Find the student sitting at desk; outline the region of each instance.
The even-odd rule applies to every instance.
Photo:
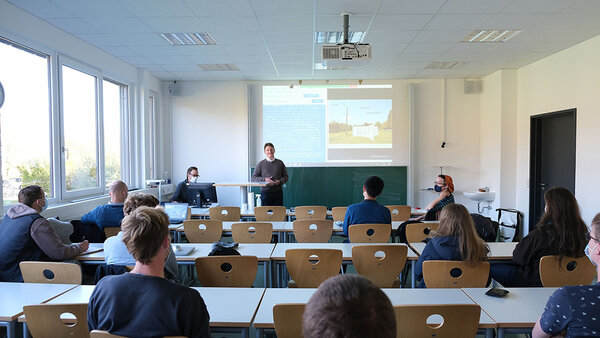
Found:
[[[380,205],[376,202],[376,198],[380,195],[384,187],[384,181],[380,178],[376,176],[370,176],[365,182],[363,186],[363,195],[364,199],[362,202],[350,205],[346,211],[343,226],[344,235],[348,237],[348,227],[355,224],[391,224],[391,212],[387,207]]]
[[[81,223],[92,223],[97,225],[102,230],[106,227],[119,227],[124,216],[123,211],[123,205],[128,193],[128,187],[124,182],[116,180],[109,185],[109,189],[110,203],[98,206],[86,214],[81,217]]]
[[[432,238],[428,241],[419,258],[415,267],[415,275],[420,281],[418,287],[426,287],[423,277],[423,262],[431,260],[449,260],[470,262],[474,265],[482,261],[487,261],[487,255],[489,249],[483,240],[478,236],[471,216],[468,211],[463,205],[451,203],[443,208],[440,215],[440,222],[437,231],[433,232]]]
[[[587,242],[585,236],[588,230],[580,215],[580,210],[576,199],[568,189],[560,187],[556,187],[547,191],[544,195],[545,205],[545,212],[534,229],[518,243],[513,252],[513,263],[493,263],[490,267],[490,273],[493,279],[506,287],[542,287],[541,279],[539,273],[539,264],[541,257],[548,255],[556,255],[572,257],[582,257]]]
[[[88,241],[76,244],[69,245],[62,243],[50,225],[47,219],[40,215],[41,211],[45,210],[48,204],[44,191],[40,186],[32,185],[20,190],[18,196],[19,203],[15,204],[7,211],[0,224],[0,282],[24,282],[19,265],[21,261],[67,260],[75,257],[88,249]]]
[[[88,330],[106,330],[113,334],[129,337],[160,337],[167,336],[210,337],[209,326],[209,315],[203,299],[196,290],[170,282],[164,278],[164,262],[169,254],[170,240],[167,215],[162,210],[141,206],[124,218],[122,223],[123,241],[136,260],[134,269],[129,273],[105,277],[99,281],[90,298],[88,309]]]
[[[455,202],[453,194],[454,190],[454,185],[453,180],[451,176],[447,175],[439,174],[435,181],[434,188],[435,192],[439,192],[439,196],[428,204],[424,209],[427,210],[427,214],[419,217],[419,220],[423,219],[427,221],[439,220],[439,214],[443,208],[447,205]]]
[[[110,237],[104,242],[104,246],[105,260],[107,265],[121,265],[130,266],[135,265],[135,259],[131,253],[128,250],[123,240],[123,231],[120,231],[116,236]],[[128,215],[139,207],[143,206],[154,207],[158,206],[159,202],[157,198],[150,194],[141,193],[137,193],[129,196],[125,202],[123,208],[123,212],[126,217]],[[169,246],[169,255],[165,263],[165,270],[167,278],[172,279],[176,279],[178,275],[178,268],[175,255]]]
[[[548,301],[543,314],[537,322],[532,332],[532,338],[544,338],[559,335],[566,330],[566,337],[585,337],[600,336],[600,282],[593,285],[566,286],[555,291]],[[590,233],[588,235],[589,240],[585,249],[585,252],[592,263],[598,270],[598,280],[600,280],[600,271],[597,266],[600,264],[600,214],[597,214],[593,219]]]
[[[188,200],[188,183],[196,183],[199,176],[197,167],[192,166],[187,169],[187,178],[183,181],[178,184],[176,188],[175,192],[170,201],[171,202],[190,203],[194,202]]]

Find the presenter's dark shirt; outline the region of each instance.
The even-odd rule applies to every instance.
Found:
[[[365,199],[362,202],[350,205],[346,210],[343,226],[344,235],[348,236],[348,227],[354,224],[391,224],[391,212],[387,207],[380,205],[375,200]]]
[[[131,273],[126,273],[121,275],[107,276],[99,281],[90,298],[88,310],[88,324],[89,330],[105,330],[115,335],[130,337],[162,337],[167,336],[210,337],[209,326],[209,316],[205,303],[197,290],[173,283],[163,278]]]
[[[286,183],[288,179],[288,174],[284,163],[280,160],[276,158],[271,162],[266,159],[264,159],[258,163],[256,167],[252,177],[252,181],[257,182],[264,182],[266,177],[272,177],[273,180],[278,180],[280,181],[278,185],[270,185],[261,187],[261,192],[273,192],[282,190],[282,185]]]
[[[176,188],[175,192],[170,201],[170,202],[174,202],[187,203],[194,202],[188,200],[188,181],[186,178],[185,180],[179,183]]]

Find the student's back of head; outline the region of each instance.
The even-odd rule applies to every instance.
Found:
[[[384,181],[380,178],[376,176],[371,176],[365,181],[364,186],[367,193],[370,197],[376,197],[381,194],[382,191],[384,187]]]
[[[124,203],[123,210],[125,216],[129,215],[133,211],[139,207],[142,206],[155,207],[159,204],[159,200],[154,196],[150,194],[144,193],[136,193],[128,196]]]
[[[149,264],[152,259],[157,253],[165,241],[165,239],[169,234],[168,226],[169,222],[168,217],[163,211],[158,209],[143,206],[136,209],[130,214],[123,219],[121,227],[123,232],[122,240],[135,259],[143,264]]]
[[[339,275],[329,279],[320,285],[318,289],[313,295],[306,306],[303,318],[303,334],[305,338],[328,337],[396,337],[396,326],[394,310],[389,299],[382,290],[369,280],[359,275]]]
[[[452,203],[447,205],[441,210],[438,230],[432,235],[437,236],[455,236],[459,238],[460,251],[462,259],[469,262],[478,262],[487,260],[488,249],[484,241],[478,235],[472,218],[467,209],[461,204]]]

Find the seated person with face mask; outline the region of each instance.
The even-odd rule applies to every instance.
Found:
[[[192,166],[187,169],[187,177],[184,181],[180,182],[177,186],[174,194],[170,201],[171,202],[190,203],[194,201],[188,201],[188,183],[196,183],[199,176],[197,167]]]
[[[424,209],[427,210],[427,214],[423,216],[419,217],[419,219],[432,220],[437,220],[439,213],[443,208],[445,206],[452,203],[455,203],[453,194],[454,190],[454,186],[452,177],[448,175],[439,174],[435,181],[434,190],[440,193],[438,197],[429,203]]]
[[[557,290],[550,296],[543,313],[536,323],[532,333],[532,338],[544,338],[559,335],[566,330],[566,337],[600,336],[600,282],[593,285],[567,286],[563,287]],[[585,252],[590,260],[597,268],[600,263],[600,214],[597,214],[593,219],[590,233],[588,235],[588,241]],[[598,279],[600,279],[600,270],[598,270]]]

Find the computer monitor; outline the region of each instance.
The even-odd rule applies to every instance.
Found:
[[[213,183],[189,183],[187,187],[188,195],[188,203],[195,206],[200,207],[205,207],[217,202],[217,195],[216,188]]]

